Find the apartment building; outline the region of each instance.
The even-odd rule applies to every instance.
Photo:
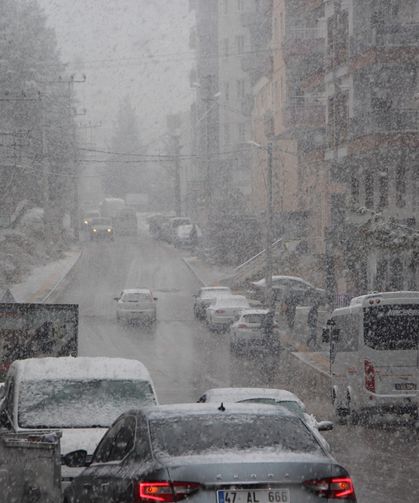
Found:
[[[418,288],[418,275],[417,266],[418,258],[417,239],[419,207],[419,3],[415,0],[336,0],[324,2],[327,31],[325,85],[327,111],[326,116],[327,138],[325,159],[329,167],[331,182],[345,187],[345,193],[330,200],[332,219],[327,240],[330,260],[329,275],[334,275],[340,288],[354,294],[372,290]]]

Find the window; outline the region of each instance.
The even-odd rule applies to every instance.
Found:
[[[405,166],[402,162],[397,166],[396,173],[396,185],[395,190],[396,188],[396,205],[399,209],[405,207],[406,203],[406,171]]]
[[[224,82],[224,97],[225,101],[229,101],[230,97],[230,83],[228,82]]]
[[[243,123],[239,124],[238,132],[239,140],[241,142],[245,141],[246,137],[246,130],[245,125],[246,124]]]
[[[229,56],[229,39],[227,38],[226,37],[223,41],[223,50],[224,56]]]
[[[381,171],[379,174],[379,188],[378,186],[379,194],[379,209],[388,207],[388,172],[386,171]]]
[[[236,37],[236,44],[237,52],[238,54],[242,54],[244,52],[245,40],[243,35],[239,35],[237,36]]]
[[[238,80],[237,81],[237,97],[239,98],[243,98],[245,95],[245,81],[242,79]]]
[[[104,463],[114,461],[121,461],[133,448],[134,444],[136,425],[136,418],[131,416],[129,417],[124,417],[112,426],[100,443],[94,455],[92,463]]]
[[[357,315],[349,314],[345,314],[333,318],[339,331],[339,335],[336,344],[335,348],[337,352],[349,352],[358,350],[358,337],[359,333],[358,324],[359,317]]]
[[[365,206],[368,208],[373,208],[374,206],[374,181],[373,174],[369,169],[365,174]]]

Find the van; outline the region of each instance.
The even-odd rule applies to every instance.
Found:
[[[342,422],[348,418],[355,424],[361,416],[369,413],[388,414],[409,414],[413,419],[417,418],[418,411],[417,400],[419,312],[419,292],[406,291],[375,293],[353,298],[348,307],[335,309],[327,323],[327,327],[323,332],[323,342],[328,342],[330,346],[330,369],[332,385],[332,401],[337,419]]]

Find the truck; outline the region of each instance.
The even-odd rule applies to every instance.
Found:
[[[11,433],[0,430],[0,484],[1,490],[0,501],[12,503],[59,503],[62,499],[61,474],[60,432],[39,433]]]
[[[77,356],[78,344],[78,305],[68,304],[7,303],[0,303],[0,381],[3,380],[10,365],[14,360],[46,356]]]

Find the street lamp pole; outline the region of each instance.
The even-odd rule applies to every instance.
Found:
[[[266,238],[265,255],[266,259],[265,270],[265,302],[268,309],[272,309],[273,305],[272,286],[273,260],[272,257],[272,245],[273,223],[273,172],[272,174],[273,168],[272,166],[273,162],[273,153],[272,151],[273,147],[272,142],[269,142],[266,149],[267,153],[267,196],[266,219]]]

